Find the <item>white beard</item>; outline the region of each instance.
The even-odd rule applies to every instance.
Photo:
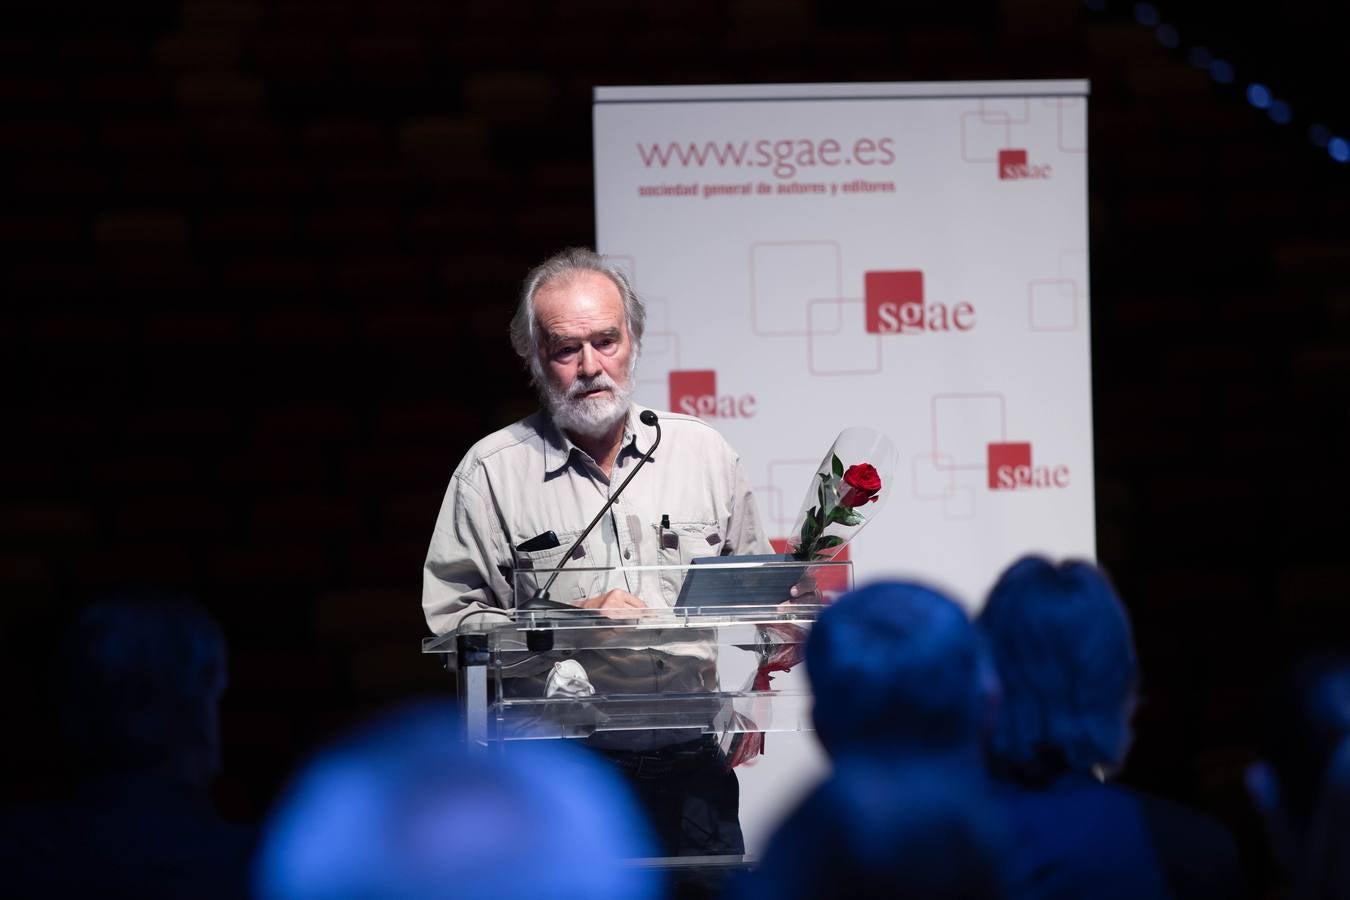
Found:
[[[615,425],[627,415],[631,405],[632,393],[631,368],[622,385],[617,383],[602,371],[590,379],[576,378],[567,390],[559,389],[547,380],[542,382],[543,399],[555,423],[561,430],[592,438],[605,437]],[[606,388],[611,392],[606,396],[583,399],[580,395],[595,388]]]

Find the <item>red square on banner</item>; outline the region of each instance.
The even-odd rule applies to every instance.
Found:
[[[1016,443],[989,443],[988,448],[988,485],[991,490],[1000,490],[1015,489],[1017,481],[1017,468],[1024,468],[1029,475],[1032,457],[1031,445],[1028,441]],[[1002,469],[1003,475],[999,477]]]
[[[1026,149],[1005,149],[999,151],[998,158],[999,179],[1015,179],[1019,177],[1019,172],[1025,172],[1028,162],[1028,155]]]
[[[716,399],[716,370],[671,370],[669,376],[670,410],[690,415],[698,415],[700,408],[715,409]],[[712,397],[712,402],[698,403],[701,397]]]
[[[924,298],[923,273],[919,270],[898,270],[894,271],[868,271],[864,275],[865,327],[866,333],[899,333],[919,331],[923,330],[923,302]]]
[[[816,584],[819,591],[837,594],[848,590],[847,574],[843,567],[818,569]],[[787,538],[775,538],[770,541],[775,553],[787,553]],[[846,545],[833,557],[833,561],[840,562],[848,561],[850,557],[850,548]]]

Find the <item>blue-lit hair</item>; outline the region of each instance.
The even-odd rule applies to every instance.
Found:
[[[500,752],[466,750],[453,706],[439,703],[419,706],[385,717],[319,755],[292,784],[265,825],[254,873],[255,896],[265,900],[352,900],[375,897],[414,900],[448,897],[473,897],[527,900],[581,897],[643,900],[656,894],[657,882],[653,871],[623,864],[629,858],[653,855],[649,830],[625,784],[613,769],[581,748],[558,741],[523,742]]]
[[[852,900],[870,898],[939,900],[1001,896],[1001,862],[1008,850],[1009,838],[1000,807],[989,798],[977,760],[972,767],[924,763],[916,765],[872,763],[853,757],[844,762],[792,812],[772,838],[760,866],[730,894],[741,900]]]
[[[64,637],[55,680],[62,727],[71,750],[85,771],[155,769],[166,765],[179,769],[189,761],[196,770],[194,777],[209,778],[218,765],[219,743],[217,706],[226,681],[225,642],[217,622],[192,596],[158,588],[136,587],[98,595],[77,612]]]
[[[1070,560],[1057,565],[1039,556],[1027,556],[1012,564],[998,579],[977,622],[997,668],[1002,694],[989,747],[996,771],[1026,780],[1044,781],[1066,771],[1088,772],[1098,766],[1111,770],[1122,764],[1131,740],[1129,719],[1133,711],[1138,671],[1129,618],[1106,575],[1091,563]]]
[[[1313,820],[1326,769],[1341,745],[1350,739],[1350,655],[1344,651],[1317,651],[1304,654],[1276,680],[1266,699],[1261,745],[1262,756],[1273,766],[1280,783],[1282,801],[1297,827],[1305,830]]]
[[[830,754],[886,755],[913,749],[946,750],[975,744],[983,703],[977,636],[964,610],[951,599],[933,589],[909,582],[882,582],[848,593],[821,614],[808,639],[805,659],[814,696],[814,722],[820,740]]]

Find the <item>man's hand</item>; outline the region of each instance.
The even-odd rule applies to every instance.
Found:
[[[646,604],[642,599],[626,591],[619,589],[612,589],[602,594],[591,597],[580,604],[580,608],[605,610],[607,615],[621,617],[622,611],[632,609],[646,609]]]
[[[819,604],[823,602],[822,598],[818,591],[816,580],[812,574],[808,573],[789,589],[789,599],[778,605],[778,609],[785,609],[794,604]]]

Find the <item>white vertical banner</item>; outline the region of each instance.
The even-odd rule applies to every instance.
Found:
[[[975,608],[1001,568],[1025,552],[1093,558],[1095,550],[1087,240],[1086,81],[773,85],[595,88],[594,133],[598,249],[627,268],[649,309],[636,398],[645,405],[703,416],[741,453],[769,529],[786,539],[820,458],[843,427],[866,424],[889,435],[900,451],[886,507],[847,549],[859,583],[888,576],[920,578],[950,589]],[[756,825],[747,819],[747,841],[755,842]]]

